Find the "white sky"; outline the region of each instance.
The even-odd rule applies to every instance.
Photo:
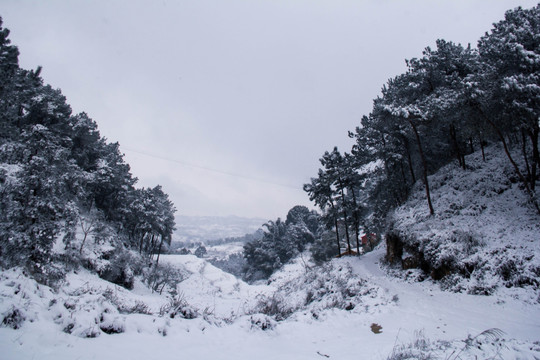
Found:
[[[181,215],[234,215],[272,219],[285,216],[288,209],[297,204],[310,204],[301,186],[317,173],[320,155],[334,146],[348,152],[352,143],[346,132],[358,126],[362,115],[369,113],[374,99],[387,79],[405,71],[405,58],[419,57],[426,46],[433,46],[438,38],[475,46],[480,36],[491,29],[491,24],[502,19],[506,10],[517,6],[532,7],[537,1],[515,0],[372,0],[304,0],[87,1],[77,0],[55,1],[0,0],[0,15],[11,32],[10,38],[20,51],[20,66],[29,69],[42,65],[44,81],[63,91],[75,112],[85,111],[98,123],[102,136],[119,142],[139,186],[163,185]]]

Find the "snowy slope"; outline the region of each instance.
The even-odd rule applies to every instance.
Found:
[[[531,204],[503,150],[497,145],[486,149],[486,159],[484,163],[480,151],[465,158],[469,169],[463,170],[455,164],[448,165],[429,178],[435,215],[430,217],[422,183],[418,185],[406,203],[393,213],[393,227],[408,247],[421,252],[433,268],[448,268],[457,274],[444,280],[442,285],[451,290],[482,294],[489,294],[501,287],[527,286],[537,290],[540,284],[540,216]],[[519,164],[522,158],[518,152],[513,155]]]
[[[189,243],[196,243],[200,242],[204,243],[210,240],[215,240],[233,237],[240,237],[246,234],[251,234],[260,228],[267,220],[256,218],[246,218],[234,216],[221,217],[213,216],[196,216],[178,215],[176,218],[176,230],[173,235],[173,242],[179,241]]]
[[[244,314],[255,305],[254,302],[258,294],[263,294],[273,292],[273,288],[265,286],[250,285],[232,275],[221,270],[212,265],[208,262],[193,255],[162,255],[160,262],[167,263],[182,268],[190,273],[189,277],[178,285],[178,290],[186,300],[190,304],[200,310],[209,312],[220,318],[234,318],[240,314]]]
[[[0,272],[0,313],[4,322],[0,328],[1,359],[171,359],[344,359],[540,359],[540,305],[535,272],[538,267],[540,224],[517,183],[505,180],[511,171],[499,149],[491,148],[484,164],[476,153],[467,158],[471,170],[464,171],[451,165],[431,177],[436,215],[429,217],[421,187],[394,215],[394,228],[407,240],[421,245],[427,255],[442,259],[459,259],[454,266],[475,263],[469,278],[462,276],[448,278],[442,287],[456,291],[443,291],[439,283],[428,280],[420,282],[388,275],[388,268],[380,268],[385,246],[363,256],[335,259],[323,266],[315,266],[304,253],[275,274],[267,281],[249,285],[193,255],[162,255],[159,262],[177,268],[185,276],[173,293],[160,295],[152,292],[138,278],[132,291],[116,286],[84,270],[69,273],[65,282],[57,290],[38,284],[18,269]],[[490,296],[477,295],[475,289],[489,290]]]
[[[431,282],[409,283],[400,279],[387,277],[378,264],[384,252],[382,248],[363,257],[337,259],[322,269],[299,258],[272,277],[269,285],[248,285],[193,256],[164,256],[163,261],[183,269],[190,275],[179,287],[188,302],[200,310],[210,308],[206,315],[188,320],[180,317],[160,316],[158,310],[169,301],[166,297],[151,293],[139,283],[132,292],[115,286],[87,273],[69,274],[67,285],[57,291],[37,284],[18,271],[2,272],[0,284],[0,302],[2,313],[23,304],[27,318],[20,329],[0,328],[1,359],[149,359],[295,359],[387,359],[392,353],[421,355],[430,354],[432,358],[458,359],[449,355],[459,353],[459,359],[488,358],[533,359],[540,357],[540,346],[533,342],[540,340],[540,305],[520,301],[518,292],[487,297],[483,296],[444,292]],[[279,298],[296,310],[285,319],[278,322],[267,315],[254,313],[261,302],[269,298]],[[123,332],[109,335],[99,330],[97,338],[85,338],[61,331],[70,318],[81,326],[119,326]],[[136,306],[138,300],[147,303],[150,314],[119,312],[117,306]],[[498,328],[505,332],[502,340],[494,341],[488,336],[466,339],[490,328]],[[351,301],[356,306],[349,310],[338,307]],[[380,334],[372,331],[373,323],[382,326]],[[313,292],[311,303],[304,301],[309,290]],[[330,300],[337,300],[338,308],[330,307]]]

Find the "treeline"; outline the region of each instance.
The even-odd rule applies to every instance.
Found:
[[[211,246],[221,245],[233,243],[245,243],[262,238],[264,232],[261,228],[255,231],[256,232],[246,234],[242,236],[236,236],[224,238],[214,239],[204,241],[206,245]]]
[[[279,269],[296,255],[305,250],[308,245],[313,243],[320,238],[321,231],[320,218],[316,211],[310,210],[304,206],[296,206],[289,210],[285,222],[279,218],[275,221],[269,221],[263,225],[264,231],[261,238],[257,238],[244,244],[243,255],[245,262],[243,276],[245,280],[250,281],[268,278],[273,272]]]
[[[348,252],[358,246],[359,234],[384,231],[387,212],[405,202],[414,184],[419,180],[425,190],[426,210],[431,214],[446,209],[435,209],[431,201],[428,175],[454,160],[467,170],[466,155],[478,150],[483,152],[488,143],[501,143],[509,162],[513,165],[515,176],[529,197],[531,206],[540,212],[536,190],[540,161],[538,145],[540,113],[540,5],[530,9],[517,8],[506,12],[504,20],[495,24],[492,30],[481,38],[476,49],[438,39],[435,49],[425,48],[422,57],[406,60],[408,71],[389,80],[382,89],[382,95],[373,100],[373,108],[370,114],[362,118],[361,125],[348,135],[356,141],[349,153],[342,153],[336,148],[324,154],[320,160],[322,165],[317,176],[304,186],[311,199],[322,211],[322,217],[327,227],[333,229],[336,252],[345,244]],[[517,148],[527,166],[519,168],[514,158],[516,153]]]
[[[164,245],[170,243],[175,224],[174,217],[175,208],[160,186],[138,189],[134,187],[137,180],[130,172],[117,143],[110,143],[100,135],[95,122],[84,113],[74,114],[60,91],[45,84],[40,76],[41,68],[31,71],[19,68],[17,47],[10,43],[8,29],[4,29],[0,18],[0,263],[2,267],[24,266],[41,281],[47,281],[60,271],[57,264],[83,258],[91,237],[93,243],[106,243],[117,249],[129,249],[147,257],[159,252]]]

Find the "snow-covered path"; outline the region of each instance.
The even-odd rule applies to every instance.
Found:
[[[469,335],[475,335],[489,328],[499,328],[505,332],[507,338],[515,338],[536,341],[540,339],[540,307],[536,304],[527,304],[522,301],[523,295],[519,300],[515,299],[525,292],[521,289],[508,290],[505,295],[487,296],[471,295],[441,291],[438,286],[428,281],[421,283],[416,282],[410,283],[402,280],[389,277],[379,266],[379,262],[384,255],[385,248],[381,248],[362,257],[348,260],[356,273],[388,291],[391,295],[395,295],[399,298],[397,307],[382,315],[380,320],[384,330],[399,335],[399,340],[406,340],[414,335],[414,331],[423,330],[428,337],[444,339],[465,338]]]

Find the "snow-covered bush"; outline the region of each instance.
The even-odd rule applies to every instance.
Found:
[[[508,340],[504,339],[504,332],[493,327],[473,336],[469,334],[466,339],[450,341],[440,340],[433,341],[426,337],[423,331],[416,332],[413,340],[409,343],[397,344],[394,347],[391,354],[385,359],[389,360],[440,360],[479,359],[505,359],[509,358],[530,359],[536,359],[540,352],[540,348],[536,346],[528,346],[515,340]]]
[[[100,336],[103,331],[108,334],[125,332],[125,318],[121,316],[116,305],[111,298],[112,289],[108,289],[103,293],[101,289],[92,287],[83,287],[73,292],[66,298],[53,298],[50,302],[48,308],[48,312],[53,316],[54,322],[60,326],[64,332],[80,337],[84,337],[91,338]]]
[[[169,292],[174,293],[176,292],[176,287],[186,276],[186,274],[178,268],[169,264],[159,264],[155,265],[143,272],[143,280],[152,290],[161,294],[165,288],[168,288]]]
[[[378,288],[368,284],[367,281],[354,274],[349,263],[337,260],[310,271],[303,280],[306,284],[302,287],[305,289],[304,303],[306,307],[317,310],[336,308],[346,310],[352,310],[363,303],[366,298],[377,297],[381,295]],[[292,282],[289,286],[295,286]],[[300,286],[297,282],[296,286]]]
[[[335,257],[337,252],[335,242],[334,240],[335,234],[332,232],[327,231],[322,234],[321,237],[316,239],[310,248],[311,253],[312,257],[316,264],[321,264]]]
[[[320,224],[320,216],[314,211],[310,211],[306,206],[295,206],[289,212],[285,222],[279,218],[275,221],[269,221],[262,226],[266,229],[261,237],[248,242],[244,246],[243,254],[246,261],[244,280],[253,281],[269,278],[276,271],[286,264],[295,256],[300,253],[319,236]]]
[[[152,312],[148,305],[142,301],[138,300],[133,303],[129,303],[124,300],[118,293],[117,289],[109,287],[103,292],[103,297],[116,307],[120,314],[152,314]]]
[[[194,307],[190,306],[183,295],[182,293],[171,298],[169,302],[161,307],[159,312],[160,316],[167,316],[172,319],[178,316],[182,318],[189,319],[193,319],[198,318],[200,314]]]
[[[250,315],[250,319],[251,329],[259,329],[264,331],[267,330],[272,330],[275,328],[276,324],[275,320],[274,320],[268,316],[261,314],[255,314],[251,316]]]
[[[126,298],[127,291],[119,287],[115,289],[109,287],[104,292],[102,286],[105,282],[93,275],[86,274],[82,278],[80,275],[68,274],[61,288],[56,289],[40,284],[34,279],[26,275],[19,269],[13,269],[0,273],[0,318],[1,326],[17,329],[25,327],[27,323],[42,321],[57,325],[58,330],[79,337],[96,337],[104,333],[110,334],[125,332],[125,316],[121,315],[121,310],[133,308],[133,300]],[[140,308],[140,304],[134,303]],[[73,285],[68,283],[74,281]]]
[[[13,305],[10,309],[5,312],[1,314],[2,318],[1,326],[9,327],[13,329],[19,329],[22,325],[22,324],[26,319],[22,310],[19,309],[14,306]]]
[[[63,280],[66,274],[66,270],[62,263],[58,262],[50,262],[46,263],[36,263],[32,266],[35,270],[32,273],[34,277],[39,283],[53,287],[58,287]]]
[[[272,293],[258,296],[256,305],[250,313],[259,313],[269,316],[278,321],[283,320],[301,311],[310,311],[316,319],[319,312],[330,309],[338,309],[362,312],[370,307],[372,299],[379,304],[392,302],[380,288],[370,284],[365,280],[354,274],[351,266],[346,259],[336,259],[319,266],[315,266],[303,269],[294,275],[287,274],[286,269],[273,275],[268,281],[278,289]]]
[[[216,267],[233,275],[241,279],[244,275],[246,264],[246,262],[242,254],[243,253],[234,253],[227,256],[227,258],[223,259],[214,258],[209,260],[210,263]]]
[[[391,354],[387,358],[386,360],[435,360],[436,358],[432,353],[432,347],[433,345],[429,339],[425,337],[424,331],[416,331],[413,342],[406,344],[396,344],[393,349]]]
[[[269,296],[259,296],[258,301],[255,312],[270,316],[279,321],[283,320],[289,317],[296,309],[292,308],[290,305],[282,295],[278,293],[275,293]]]
[[[129,289],[133,289],[134,280],[134,276],[142,273],[144,263],[142,257],[137,253],[123,249],[120,249],[109,262],[103,268],[98,271],[100,277],[106,280]]]
[[[207,250],[205,246],[201,245],[195,250],[194,255],[200,258],[204,258],[207,253]]]

